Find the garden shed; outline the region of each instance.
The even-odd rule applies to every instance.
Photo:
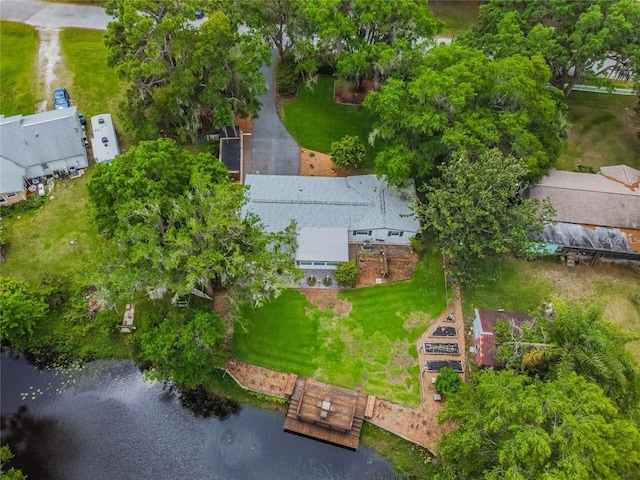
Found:
[[[520,327],[527,324],[532,324],[534,320],[531,316],[523,312],[507,312],[500,310],[493,310],[475,309],[475,317],[473,323],[473,328],[474,342],[476,354],[476,362],[479,367],[492,368],[498,368],[504,366],[496,358],[497,349],[496,345],[495,328],[496,324],[500,321],[507,322],[516,327]]]

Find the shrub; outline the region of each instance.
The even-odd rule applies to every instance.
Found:
[[[436,379],[435,386],[436,391],[442,394],[447,395],[457,393],[462,385],[462,380],[458,374],[450,367],[443,367],[440,371]]]
[[[355,261],[349,261],[345,262],[340,262],[337,267],[335,271],[335,277],[339,285],[351,287],[355,286],[357,278],[358,273],[358,269]]]
[[[330,153],[332,162],[339,168],[347,168],[352,166],[356,166],[364,161],[366,157],[366,148],[363,142],[358,136],[346,135],[339,141],[332,143]]]
[[[296,95],[298,90],[299,76],[296,72],[296,64],[293,55],[286,55],[283,60],[278,60],[276,68],[276,81],[277,93],[284,96],[291,96]]]
[[[410,238],[410,240],[411,246],[414,252],[418,254],[422,254],[425,250],[426,249],[426,245],[423,239],[415,236],[414,236]]]
[[[323,280],[323,285],[328,287],[332,285],[333,283],[333,282],[332,278],[328,275],[327,274]]]

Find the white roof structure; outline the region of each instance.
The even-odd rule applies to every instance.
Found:
[[[97,163],[106,163],[112,161],[116,156],[120,154],[120,149],[110,113],[91,117],[91,122],[93,134],[93,138],[91,140],[94,158]]]
[[[326,261],[343,262],[349,260],[348,241],[348,231],[345,229],[333,228],[321,228],[305,227],[298,230],[298,248],[296,252],[296,261]]]

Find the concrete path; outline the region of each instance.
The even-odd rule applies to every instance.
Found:
[[[298,175],[300,150],[298,145],[283,125],[277,111],[274,88],[274,75],[276,59],[275,49],[272,53],[272,65],[263,67],[262,72],[266,80],[267,92],[259,98],[262,103],[262,108],[257,118],[253,119],[252,152],[252,164],[251,173],[278,175]]]

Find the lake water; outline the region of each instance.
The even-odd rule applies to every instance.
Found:
[[[362,446],[354,452],[283,432],[284,419],[281,413],[243,407],[239,413],[224,420],[198,418],[182,407],[178,398],[157,382],[147,382],[134,364],[121,361],[93,361],[80,370],[62,371],[38,371],[25,360],[3,353],[1,359],[2,442],[8,441],[16,454],[16,464],[31,480],[170,479],[244,480],[389,479],[396,478],[391,465],[371,449]]]

